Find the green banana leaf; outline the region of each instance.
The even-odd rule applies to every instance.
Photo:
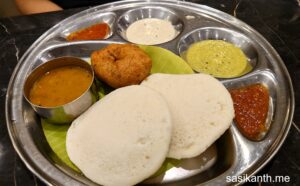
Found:
[[[71,168],[78,172],[79,172],[79,170],[70,160],[67,154],[66,147],[66,134],[69,127],[69,125],[56,125],[48,122],[44,119],[41,119],[41,122],[44,133],[47,141],[49,145],[58,158]]]
[[[151,74],[156,73],[177,74],[190,74],[194,73],[191,67],[180,57],[168,50],[160,47],[155,46],[151,46],[139,45],[139,47],[145,51],[150,57],[152,60],[152,65]]]
[[[182,74],[189,74],[194,73],[190,66],[181,58],[170,51],[159,47],[153,46],[140,46],[140,48],[144,50],[150,57],[152,60],[152,65],[151,74],[156,73]],[[54,153],[60,160],[73,169],[78,172],[80,171],[70,160],[67,154],[66,149],[66,135],[69,125],[57,125],[49,123],[45,120],[41,119],[42,126],[46,139]],[[175,166],[180,162],[173,159],[167,159],[162,166],[152,177],[157,176]],[[98,88],[98,94],[100,99],[113,90],[113,89],[102,82],[96,79],[95,83]],[[89,59],[84,59],[89,62]]]

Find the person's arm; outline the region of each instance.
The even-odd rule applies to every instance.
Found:
[[[22,14],[32,14],[46,12],[62,10],[62,8],[49,0],[15,0],[16,5],[19,10]]]

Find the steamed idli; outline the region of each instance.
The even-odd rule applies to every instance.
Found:
[[[112,92],[96,103],[82,115],[73,122],[67,133],[66,143],[67,151],[71,161],[81,170],[86,177],[99,184],[112,186],[127,185],[133,185],[138,183],[149,177],[157,171],[164,161],[168,152],[171,139],[172,128],[170,111],[167,104],[160,94],[146,87],[134,85],[118,89]]]
[[[173,126],[172,138],[168,157],[178,159],[195,157],[203,152],[221,136],[229,127],[234,116],[234,112],[233,103],[230,94],[221,82],[209,75],[203,74],[173,75],[167,74],[153,74],[143,81],[141,85],[144,86],[149,87],[163,95],[167,102],[171,111]]]

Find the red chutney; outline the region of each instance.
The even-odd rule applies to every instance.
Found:
[[[230,90],[231,95],[234,103],[235,117],[236,123],[239,129],[244,135],[250,139],[255,140],[259,138],[261,133],[267,131],[265,124],[268,111],[269,107],[269,94],[268,89],[264,86],[260,84],[255,84],[249,86],[238,89]]]
[[[108,24],[104,23],[99,23],[75,32],[74,32],[67,36],[67,40],[69,41],[82,40],[89,40],[104,39],[110,31],[110,28]]]

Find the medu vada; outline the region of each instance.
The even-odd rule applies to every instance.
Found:
[[[144,80],[150,73],[152,65],[151,58],[141,49],[137,46],[132,44],[111,44],[104,48],[93,52],[91,56],[91,63],[97,77],[105,82],[112,87],[115,88],[136,84],[138,84]]]

